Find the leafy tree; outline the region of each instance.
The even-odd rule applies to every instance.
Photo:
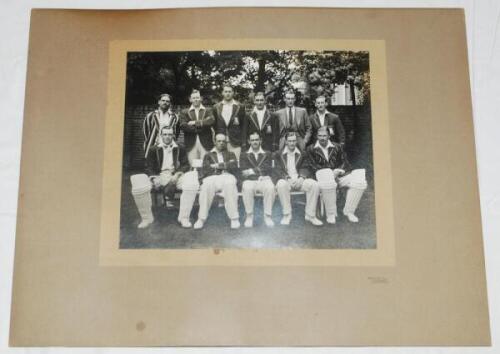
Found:
[[[177,104],[188,104],[189,93],[194,89],[200,90],[207,104],[212,104],[219,100],[223,84],[227,82],[233,85],[238,99],[244,103],[251,104],[254,92],[263,91],[271,105],[279,105],[283,103],[283,97],[286,90],[293,87],[297,93],[298,102],[309,107],[316,96],[322,94],[328,96],[332,96],[334,84],[351,83],[360,89],[365,100],[369,101],[369,60],[367,52],[336,51],[317,52],[311,51],[292,51],[277,50],[273,51],[208,51],[186,52],[133,52],[128,54],[127,71],[127,87],[126,94],[127,104],[140,104],[156,102],[155,97],[161,93],[170,93]]]

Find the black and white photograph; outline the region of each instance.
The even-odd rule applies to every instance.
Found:
[[[4,94],[6,123],[17,125],[7,136],[18,137],[16,150],[6,145],[1,148],[17,173],[4,184],[13,199],[5,258],[5,305],[0,326],[6,348],[110,348],[118,353],[132,347],[143,353],[148,348],[211,348],[231,352],[259,348],[341,348],[404,348],[491,347],[491,298],[491,259],[496,260],[492,221],[495,193],[491,165],[495,127],[487,122],[496,119],[480,102],[492,100],[494,69],[493,35],[476,41],[498,22],[489,22],[477,12],[448,6],[432,8],[332,8],[320,3],[286,7],[263,4],[202,7],[153,4],[125,9],[24,8],[22,16],[9,16],[9,62],[5,73],[19,72],[0,81],[18,94]],[[25,32],[11,40],[20,21],[26,22]],[[484,7],[482,12],[500,13]]]
[[[377,249],[372,128],[370,96],[370,57],[368,51],[314,51],[306,50],[222,51],[207,50],[175,52],[127,52],[120,222],[120,249],[203,249],[207,248],[266,249]]]

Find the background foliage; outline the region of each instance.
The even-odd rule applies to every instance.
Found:
[[[337,51],[316,52],[312,51],[208,51],[186,52],[132,52],[128,53],[126,98],[128,104],[155,104],[157,95],[164,93],[172,94],[175,105],[187,105],[190,92],[194,89],[200,89],[206,105],[213,104],[219,100],[223,83],[228,82],[235,86],[237,100],[250,105],[255,91],[264,91],[270,106],[278,106],[283,104],[283,97],[286,90],[292,88],[296,91],[299,105],[311,108],[316,95],[323,94],[328,97],[332,95],[334,84],[351,83],[359,89],[364,103],[368,103],[370,95],[369,62],[368,52]]]

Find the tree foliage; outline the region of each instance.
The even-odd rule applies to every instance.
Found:
[[[200,90],[206,104],[212,104],[219,100],[222,87],[225,82],[232,84],[235,89],[237,99],[248,104],[252,102],[254,92],[264,91],[270,105],[280,105],[283,101],[284,93],[289,89],[296,91],[299,104],[310,106],[315,97],[321,94],[328,97],[333,94],[334,84],[343,84],[348,82],[360,89],[365,101],[369,101],[370,88],[369,81],[369,52],[335,51],[292,51],[277,50],[273,51],[207,51],[185,52],[132,52],[128,53],[126,98],[128,104],[149,104],[155,102],[158,95],[162,93],[172,94],[175,104],[187,105],[190,92],[194,89]]]

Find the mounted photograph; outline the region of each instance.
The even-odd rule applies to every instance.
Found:
[[[377,249],[370,81],[370,55],[369,51],[267,50],[204,50],[200,51],[130,51],[126,53],[125,100],[120,213],[120,249],[202,249],[206,248],[243,249]]]

